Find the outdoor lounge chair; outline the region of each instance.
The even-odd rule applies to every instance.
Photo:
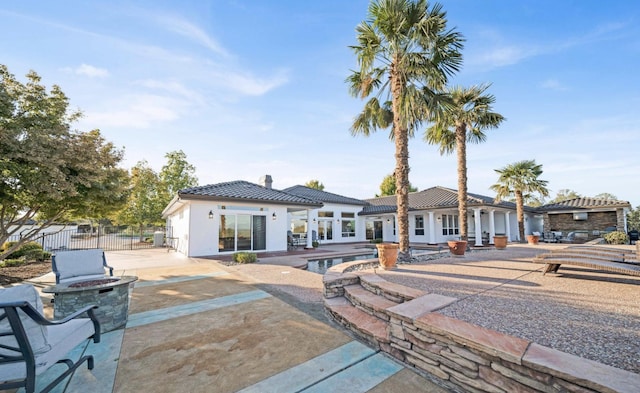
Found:
[[[107,277],[105,273],[105,267],[109,272],[109,276],[113,276],[113,268],[107,265],[103,249],[91,249],[87,250],[59,251],[52,255],[52,269],[55,274],[56,280],[56,284],[99,279]]]
[[[36,377],[57,363],[65,363],[68,369],[46,386],[41,392],[48,392],[78,368],[82,363],[87,362],[88,369],[94,369],[93,356],[84,356],[76,361],[64,357],[75,347],[92,337],[95,343],[100,342],[100,325],[93,312],[94,306],[88,306],[59,321],[50,321],[42,316],[43,306],[37,290],[31,285],[21,285],[0,290],[0,390],[24,387],[27,393],[34,392],[36,387]],[[89,318],[76,318],[85,313],[89,314]]]

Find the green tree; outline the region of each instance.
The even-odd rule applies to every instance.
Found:
[[[347,79],[350,93],[355,97],[362,99],[369,97],[362,112],[357,116],[351,128],[352,135],[368,135],[380,128],[390,128],[390,137],[395,143],[395,165],[399,244],[398,261],[409,261],[409,224],[408,220],[409,160],[408,140],[429,116],[431,108],[436,108],[441,97],[438,92],[446,85],[448,77],[459,70],[462,60],[461,50],[463,39],[460,34],[447,28],[446,14],[437,2],[431,8],[425,0],[373,0],[368,6],[368,18],[356,27],[358,45],[350,46],[356,55],[359,69],[354,71]]]
[[[562,189],[557,192],[556,197],[549,201],[548,204],[552,204],[561,202],[582,197],[583,196],[574,191],[569,189]]]
[[[635,210],[633,208],[627,215],[627,226],[629,230],[640,230],[640,206],[637,206]]]
[[[180,190],[187,188],[193,187],[198,185],[198,180],[195,174],[196,168],[188,162],[186,154],[181,150],[169,152],[165,156],[167,162],[162,168],[159,174],[160,185],[163,193],[162,198],[164,208],[176,194]]]
[[[378,197],[396,195],[396,180],[395,175],[392,174],[385,176],[380,186],[380,195],[376,194],[375,196]],[[409,181],[408,192],[417,192],[418,190],[417,188],[412,186]]]
[[[317,180],[314,179],[309,181],[304,185],[307,187],[318,190],[323,191],[325,187],[319,180]]]
[[[41,83],[41,77],[32,70],[26,76],[27,82],[23,84],[4,65],[0,65],[0,244],[19,231],[22,236],[21,240],[0,254],[0,260],[37,235],[39,231],[67,217],[82,214],[104,214],[121,203],[125,189],[119,182],[127,177],[118,165],[122,159],[122,152],[103,139],[98,130],[87,132],[71,130],[71,124],[81,116],[81,112],[69,110],[68,98],[56,84],[49,91]],[[23,231],[22,225],[37,218],[39,226],[30,231]]]
[[[618,198],[614,195],[606,192],[604,193],[597,194],[597,195],[593,197],[599,199],[613,200],[617,200]]]
[[[164,202],[164,197],[159,176],[149,165],[145,159],[137,163],[131,170],[131,180],[130,195],[125,207],[118,216],[119,221],[130,225],[134,225],[138,226],[140,234],[140,241],[143,241],[143,234],[145,226],[153,224],[158,224],[162,223],[161,213],[166,205]]]
[[[450,154],[455,150],[457,154],[458,192],[458,209],[461,240],[467,240],[468,236],[467,207],[468,193],[467,159],[466,155],[467,143],[482,143],[487,139],[484,130],[492,128],[497,128],[504,119],[502,115],[493,111],[492,106],[496,98],[490,94],[486,94],[489,85],[481,85],[468,88],[456,87],[446,89],[446,93],[450,97],[450,101],[444,104],[441,111],[433,111],[433,125],[428,128],[424,136],[425,141],[431,144],[439,145],[441,155]]]
[[[504,199],[515,195],[520,241],[524,241],[524,195],[537,193],[542,197],[548,196],[549,192],[547,188],[548,181],[539,179],[543,172],[541,164],[536,164],[534,160],[524,160],[505,166],[504,168],[495,170],[499,175],[498,182],[490,187],[496,194],[495,201],[499,202]]]

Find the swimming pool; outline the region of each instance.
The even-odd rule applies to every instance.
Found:
[[[308,260],[307,266],[307,270],[315,273],[324,274],[326,270],[333,266],[337,265],[341,263],[353,261],[377,258],[377,253],[367,253],[369,254],[356,255],[344,256],[340,256],[329,258],[312,260]]]

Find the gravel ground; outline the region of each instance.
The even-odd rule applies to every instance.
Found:
[[[542,264],[531,263],[531,258],[541,252],[538,248],[510,247],[506,250],[481,251],[469,253],[463,258],[449,257],[400,266],[396,271],[375,270],[387,280],[430,292],[458,298],[457,302],[441,310],[442,314],[525,339],[569,353],[640,374],[640,278],[562,265],[558,274],[541,275]]]

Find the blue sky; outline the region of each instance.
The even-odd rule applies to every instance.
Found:
[[[196,169],[201,185],[233,180],[257,181],[261,175],[271,174],[278,189],[319,179],[327,191],[358,198],[374,197],[384,176],[394,171],[393,146],[385,129],[367,138],[350,136],[349,127],[364,103],[349,96],[345,79],[357,64],[348,46],[355,43],[355,26],[366,18],[368,1],[232,0],[150,1],[60,1],[10,0],[0,3],[0,61],[22,80],[31,68],[41,75],[46,86],[58,84],[85,116],[76,125],[81,131],[99,128],[106,138],[125,150],[124,167],[129,168],[144,158],[159,172],[167,152],[182,149]],[[607,192],[636,206],[640,204],[639,157],[640,57],[640,3],[632,1],[454,0],[442,1],[451,25],[465,36],[464,67],[450,82],[462,86],[492,82],[489,92],[496,96],[495,110],[508,119],[496,130],[488,130],[485,144],[468,146],[469,192],[492,196],[489,187],[498,180],[494,170],[523,159],[534,159],[542,165],[552,196],[564,188],[588,197]],[[457,188],[455,156],[440,156],[436,147],[425,144],[420,135],[410,141],[410,182],[421,190],[435,185]]]

